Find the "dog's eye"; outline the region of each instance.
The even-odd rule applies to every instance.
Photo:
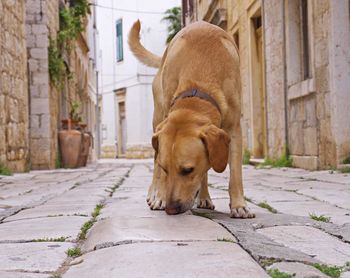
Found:
[[[192,167],[190,168],[181,168],[180,175],[185,176],[193,172],[194,168]]]

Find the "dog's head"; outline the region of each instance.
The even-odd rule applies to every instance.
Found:
[[[217,172],[223,172],[227,165],[229,150],[229,144],[230,140],[226,132],[214,125],[198,125],[198,123],[179,122],[171,119],[167,119],[158,126],[152,140],[152,144],[156,154],[156,162],[165,173],[167,177],[166,181],[167,185],[166,206],[166,212],[169,214],[176,214],[184,212],[192,208],[201,186],[201,183],[206,173],[211,167]]]

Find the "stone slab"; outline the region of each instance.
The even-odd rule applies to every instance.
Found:
[[[39,218],[27,220],[23,220],[4,223],[0,224],[0,242],[14,241],[29,241],[37,239],[52,238],[67,237],[67,240],[75,240],[79,232],[82,225],[87,221],[87,217],[73,216],[64,216],[60,217]]]
[[[294,192],[292,192],[281,190],[271,190],[267,188],[261,187],[260,186],[258,190],[255,186],[254,188],[249,187],[245,189],[245,195],[251,199],[256,202],[281,202],[302,201],[308,201],[312,200],[312,198],[305,196],[299,195]]]
[[[350,186],[348,186],[349,191],[342,190],[342,191],[338,190],[334,190],[330,185],[330,187],[326,189],[310,188],[298,190],[298,192],[304,195],[313,197],[319,200],[324,201],[342,208],[348,209],[350,214]]]
[[[342,273],[340,277],[341,278],[350,278],[350,271],[349,271]]]
[[[327,203],[315,200],[310,201],[305,201],[283,202],[270,202],[269,204],[274,208],[278,210],[278,212],[300,216],[304,216],[309,217],[309,213],[313,213],[317,215],[325,215],[331,217],[331,222],[337,224],[342,225],[348,223],[350,223],[350,219],[349,210],[339,208],[331,205]]]
[[[146,202],[146,197],[142,198],[132,199],[125,197],[124,198],[116,199],[116,198],[111,202],[106,204],[99,217],[101,219],[105,218],[118,217],[146,217],[151,218],[168,217],[164,211],[154,210],[150,209]]]
[[[86,241],[83,246],[84,251],[92,250],[97,246],[109,243],[115,244],[127,241],[139,242],[148,241],[196,241],[224,239],[236,240],[226,229],[225,229],[218,224],[208,219],[192,215],[185,215],[168,216],[159,218],[132,216],[134,217],[115,217],[102,220],[96,223],[89,233]]]
[[[48,278],[52,276],[53,275],[46,274],[32,273],[18,272],[14,272],[0,271],[0,277],[5,278]]]
[[[5,271],[15,271],[17,270],[31,272],[52,272],[56,271],[67,257],[66,252],[68,249],[73,247],[73,243],[63,242],[37,242],[35,243],[21,243],[1,244],[0,255],[0,270]]]
[[[318,260],[326,264],[342,266],[343,265],[350,260],[350,245],[315,228],[303,226],[279,226],[275,227],[272,227],[260,229],[257,232],[262,234],[276,242],[284,245],[290,248],[298,250],[313,257]]]
[[[267,268],[270,269],[276,269],[282,272],[292,275],[296,275],[292,277],[296,278],[326,278],[330,277],[326,275],[322,273],[322,272],[315,268],[313,266],[295,262],[277,262]]]
[[[171,278],[194,277],[208,278],[217,277],[238,277],[242,278],[261,277],[269,277],[264,271],[238,244],[232,243],[213,241],[215,242],[185,242],[179,243],[175,242],[141,243],[122,245],[98,250],[87,254],[83,256],[84,262],[78,265],[72,266],[63,276],[64,278],[89,277],[131,277],[135,278],[142,277],[167,277]]]
[[[54,216],[86,216],[90,217],[90,216],[96,206],[92,204],[73,204],[71,205],[43,205],[30,209],[23,210],[18,213],[6,218],[4,221],[5,222],[36,218]]]
[[[213,202],[215,206],[215,211],[221,212],[226,214],[230,214],[229,204],[230,202],[228,198],[226,199],[213,199]],[[255,213],[259,213],[272,214],[266,209],[264,209],[250,202],[247,202],[247,205],[249,209]]]

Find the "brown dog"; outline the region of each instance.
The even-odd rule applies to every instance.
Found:
[[[192,208],[197,197],[197,206],[202,208],[215,209],[208,192],[207,177],[207,172],[211,167],[217,172],[223,172],[229,159],[230,167],[230,175],[229,188],[231,217],[244,218],[254,217],[247,207],[245,202],[242,183],[242,145],[240,121],[241,114],[240,103],[240,89],[239,60],[238,53],[233,40],[227,33],[218,27],[205,22],[194,23],[181,30],[170,43],[162,57],[158,57],[147,50],[139,42],[140,22],[136,21],[129,34],[129,45],[135,56],[143,63],[149,66],[159,68],[158,72],[153,82],[154,111],[153,126],[155,133],[152,139],[152,144],[156,152],[153,179],[152,183],[149,189],[147,201],[151,209],[165,209],[168,214],[174,214],[181,213]]]

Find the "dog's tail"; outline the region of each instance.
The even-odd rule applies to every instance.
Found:
[[[136,57],[139,61],[148,66],[156,68],[159,68],[161,64],[161,60],[162,58],[152,53],[143,47],[140,42],[140,36],[139,38],[140,28],[140,22],[138,19],[133,25],[129,33],[128,40],[129,45],[132,52]]]

